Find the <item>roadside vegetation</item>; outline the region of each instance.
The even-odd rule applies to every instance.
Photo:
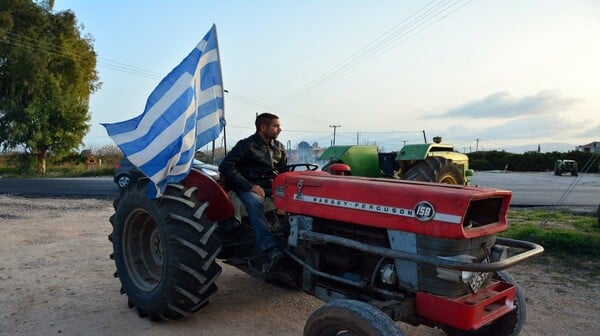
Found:
[[[15,167],[0,167],[0,177],[11,178],[44,178],[67,177],[83,177],[106,176],[113,176],[115,169],[114,167],[104,167],[96,169],[90,169],[84,164],[76,164],[78,165],[66,166],[53,166],[47,169],[46,174],[40,174],[34,171],[27,172]]]
[[[74,153],[64,156],[50,156],[48,162],[45,173],[40,173],[36,168],[36,157],[26,153],[16,153],[0,155],[0,176],[5,177],[29,178],[50,177],[79,177],[102,176],[112,176],[116,165],[122,157],[121,151],[114,145],[106,145],[99,148],[83,150],[79,153]]]
[[[573,160],[577,161],[580,172],[594,173],[598,173],[600,169],[598,162],[598,153],[593,153],[573,150],[568,152],[550,152],[542,153],[533,151],[520,154],[511,153],[503,151],[481,151],[468,153],[469,161],[469,166],[476,171],[501,170],[525,172],[535,172],[552,171],[556,160]]]
[[[539,258],[533,259],[543,263],[554,264],[555,261],[559,262],[562,266],[600,280],[600,265],[598,261],[600,257],[600,224],[598,218],[592,214],[575,213],[560,209],[534,208],[513,208],[508,212],[509,228],[499,235],[504,237],[534,242],[543,246],[545,250],[544,254]]]

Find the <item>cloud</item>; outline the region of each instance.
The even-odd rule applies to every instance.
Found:
[[[581,129],[581,124],[553,115],[534,115],[513,119],[497,125],[488,127],[472,127],[461,125],[452,126],[447,128],[446,132],[454,137],[460,136],[465,139],[474,139],[478,138],[483,139],[507,140],[512,139],[532,139],[548,137],[556,137],[557,134],[572,135],[573,131]]]
[[[579,137],[592,137],[599,138],[600,140],[600,124],[598,124],[598,125],[590,129],[586,130],[582,132],[577,135]]]
[[[554,90],[548,91],[541,91],[536,94],[519,98],[512,98],[508,92],[497,92],[489,95],[482,99],[473,101],[451,109],[441,114],[439,117],[497,118],[504,119],[536,115],[547,115],[566,110],[577,103],[577,99],[563,97],[558,91]]]

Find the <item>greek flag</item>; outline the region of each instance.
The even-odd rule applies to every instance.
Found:
[[[129,160],[141,170],[154,184],[156,188],[149,188],[148,197],[153,198],[160,196],[167,184],[179,182],[188,175],[195,151],[218,137],[225,124],[222,81],[216,31],[216,26],[214,25],[189,55],[163,79],[149,96],[143,113],[139,116],[128,120],[110,124],[102,124],[106,129],[108,134]]]

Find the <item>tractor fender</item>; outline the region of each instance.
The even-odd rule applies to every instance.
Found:
[[[221,222],[232,216],[234,211],[232,203],[223,187],[214,179],[206,174],[196,170],[192,169],[184,182],[185,186],[189,188],[196,187],[196,196],[198,200],[208,202],[209,205],[206,211],[207,217],[211,220]]]
[[[454,152],[454,146],[449,144],[439,144],[413,144],[405,145],[398,153],[396,157],[396,161],[424,160],[428,156],[430,152],[440,151],[449,152]]]
[[[320,156],[319,160],[328,161],[330,163],[323,167],[323,171],[332,163],[342,163],[348,165],[351,169],[353,175],[369,177],[381,177],[381,171],[379,165],[378,147],[373,145],[351,145],[349,146],[331,146]]]

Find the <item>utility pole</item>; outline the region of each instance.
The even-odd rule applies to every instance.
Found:
[[[334,129],[333,137],[333,141],[332,144],[335,145],[336,133],[336,129],[339,127],[341,127],[341,125],[330,125],[328,126]]]
[[[476,147],[475,152],[478,152],[479,144],[479,138],[477,138],[476,141]]]

